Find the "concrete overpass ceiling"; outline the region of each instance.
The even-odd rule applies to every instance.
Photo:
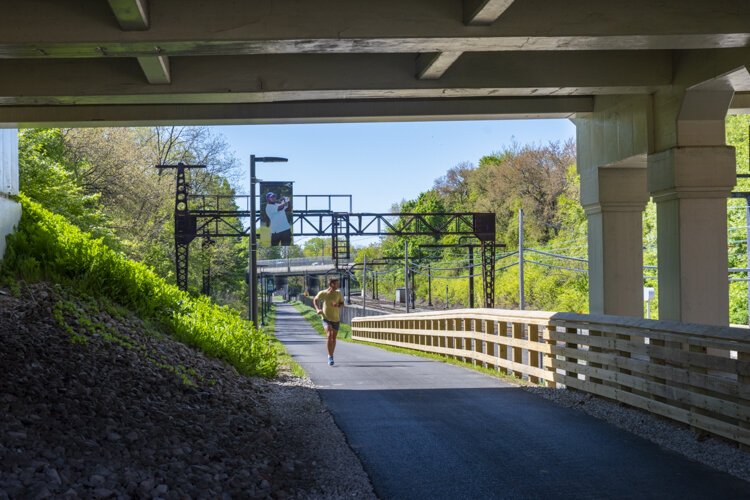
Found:
[[[745,0],[686,1],[676,2],[585,0],[380,0],[373,2],[346,0],[249,0],[241,2],[193,0],[124,0],[63,2],[51,0],[5,1],[0,24],[0,125],[169,122],[235,123],[569,116],[591,110],[594,95],[650,93],[673,84],[681,60],[710,61],[718,54],[728,69],[750,65],[750,3]]]

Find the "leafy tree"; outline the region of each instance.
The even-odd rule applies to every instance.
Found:
[[[222,195],[224,198],[205,198],[223,210],[236,210],[232,181],[237,175],[239,163],[222,137],[212,135],[206,127],[157,127],[152,129],[106,128],[22,131],[21,136],[21,176],[23,189],[28,195],[71,220],[85,230],[108,237],[111,245],[115,243],[131,257],[152,266],[162,276],[174,280],[174,175],[162,175],[153,167],[158,164],[175,164],[181,161],[190,164],[206,164],[210,167],[202,171],[191,170],[188,174],[191,195]],[[199,239],[190,246],[190,288],[196,290],[201,288],[201,268],[209,257],[212,262],[212,287],[225,303],[237,301],[245,294],[244,271],[247,265],[247,252],[236,238],[221,238],[202,251]],[[240,220],[229,221],[237,227],[241,227]]]
[[[748,266],[747,256],[748,250],[746,241],[749,222],[745,220],[746,204],[745,198],[729,198],[728,203],[728,255],[730,268],[744,268]],[[736,161],[736,169],[738,174],[750,174],[749,136],[750,126],[750,115],[729,115],[726,121],[726,136],[727,144],[735,147]],[[748,324],[748,281],[730,281],[730,323],[737,324]],[[750,178],[738,177],[735,191],[744,192],[750,192]],[[750,277],[750,273],[732,273],[729,278],[738,279]]]
[[[554,236],[561,226],[557,213],[557,204],[559,197],[569,189],[568,168],[575,163],[575,145],[571,140],[563,144],[552,142],[545,146],[526,145],[522,146],[516,143],[500,152],[482,158],[479,163],[479,167],[468,176],[474,211],[486,211],[495,212],[498,217],[498,232],[507,244],[514,240],[512,233],[516,232],[514,222],[519,208],[524,208],[529,236],[535,240],[545,242]]]
[[[101,196],[98,192],[87,192],[78,172],[85,167],[85,161],[72,159],[66,156],[65,143],[61,131],[54,129],[27,129],[19,131],[19,164],[20,190],[33,200],[41,204],[51,211],[65,217],[85,231],[99,237],[106,237],[109,242],[113,244],[112,234],[108,227],[109,221],[102,208],[100,200]]]
[[[433,188],[444,201],[445,205],[453,210],[463,210],[469,206],[470,195],[469,182],[469,178],[474,170],[474,166],[467,162],[463,162],[449,169],[445,176],[438,178],[435,182]]]
[[[319,257],[323,258],[331,255],[331,238],[313,237],[304,241],[302,248],[303,255],[306,257]]]

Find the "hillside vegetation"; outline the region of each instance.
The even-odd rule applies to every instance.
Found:
[[[44,280],[66,284],[94,297],[104,297],[139,314],[142,318],[154,321],[186,344],[198,347],[208,354],[231,363],[243,374],[271,376],[276,372],[276,351],[267,335],[256,329],[231,308],[218,306],[205,297],[193,297],[169,284],[146,265],[133,261],[108,247],[101,238],[95,238],[70,223],[62,216],[54,214],[22,195],[23,215],[17,232],[8,238],[8,247],[2,269],[5,281],[21,280],[29,282]],[[70,330],[74,340],[78,333]]]

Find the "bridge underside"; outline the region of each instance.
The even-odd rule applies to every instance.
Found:
[[[659,298],[661,319],[724,324],[728,322],[728,285],[726,273],[726,199],[734,184],[734,151],[725,144],[723,124],[726,114],[750,112],[750,4],[745,0],[687,0],[680,2],[589,0],[554,2],[538,0],[385,0],[364,3],[347,0],[250,0],[243,2],[192,0],[125,0],[62,2],[46,0],[6,1],[0,8],[0,127],[186,124],[226,124],[517,118],[571,118],[576,124],[583,202],[589,218],[591,312],[642,316],[642,275],[641,212],[649,197],[658,203]],[[0,227],[17,217],[8,196],[17,192],[17,151],[12,132],[0,132],[0,176],[2,193]]]

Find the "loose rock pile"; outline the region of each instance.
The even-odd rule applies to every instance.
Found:
[[[0,498],[345,498],[368,498],[374,496],[367,477],[309,383],[287,376],[275,381],[239,376],[234,369],[169,338],[157,336],[140,320],[132,316],[102,313],[91,319],[109,333],[87,334],[85,340],[71,335],[54,315],[58,294],[50,285],[27,286],[17,298],[0,289]],[[78,333],[80,325],[67,323]]]

